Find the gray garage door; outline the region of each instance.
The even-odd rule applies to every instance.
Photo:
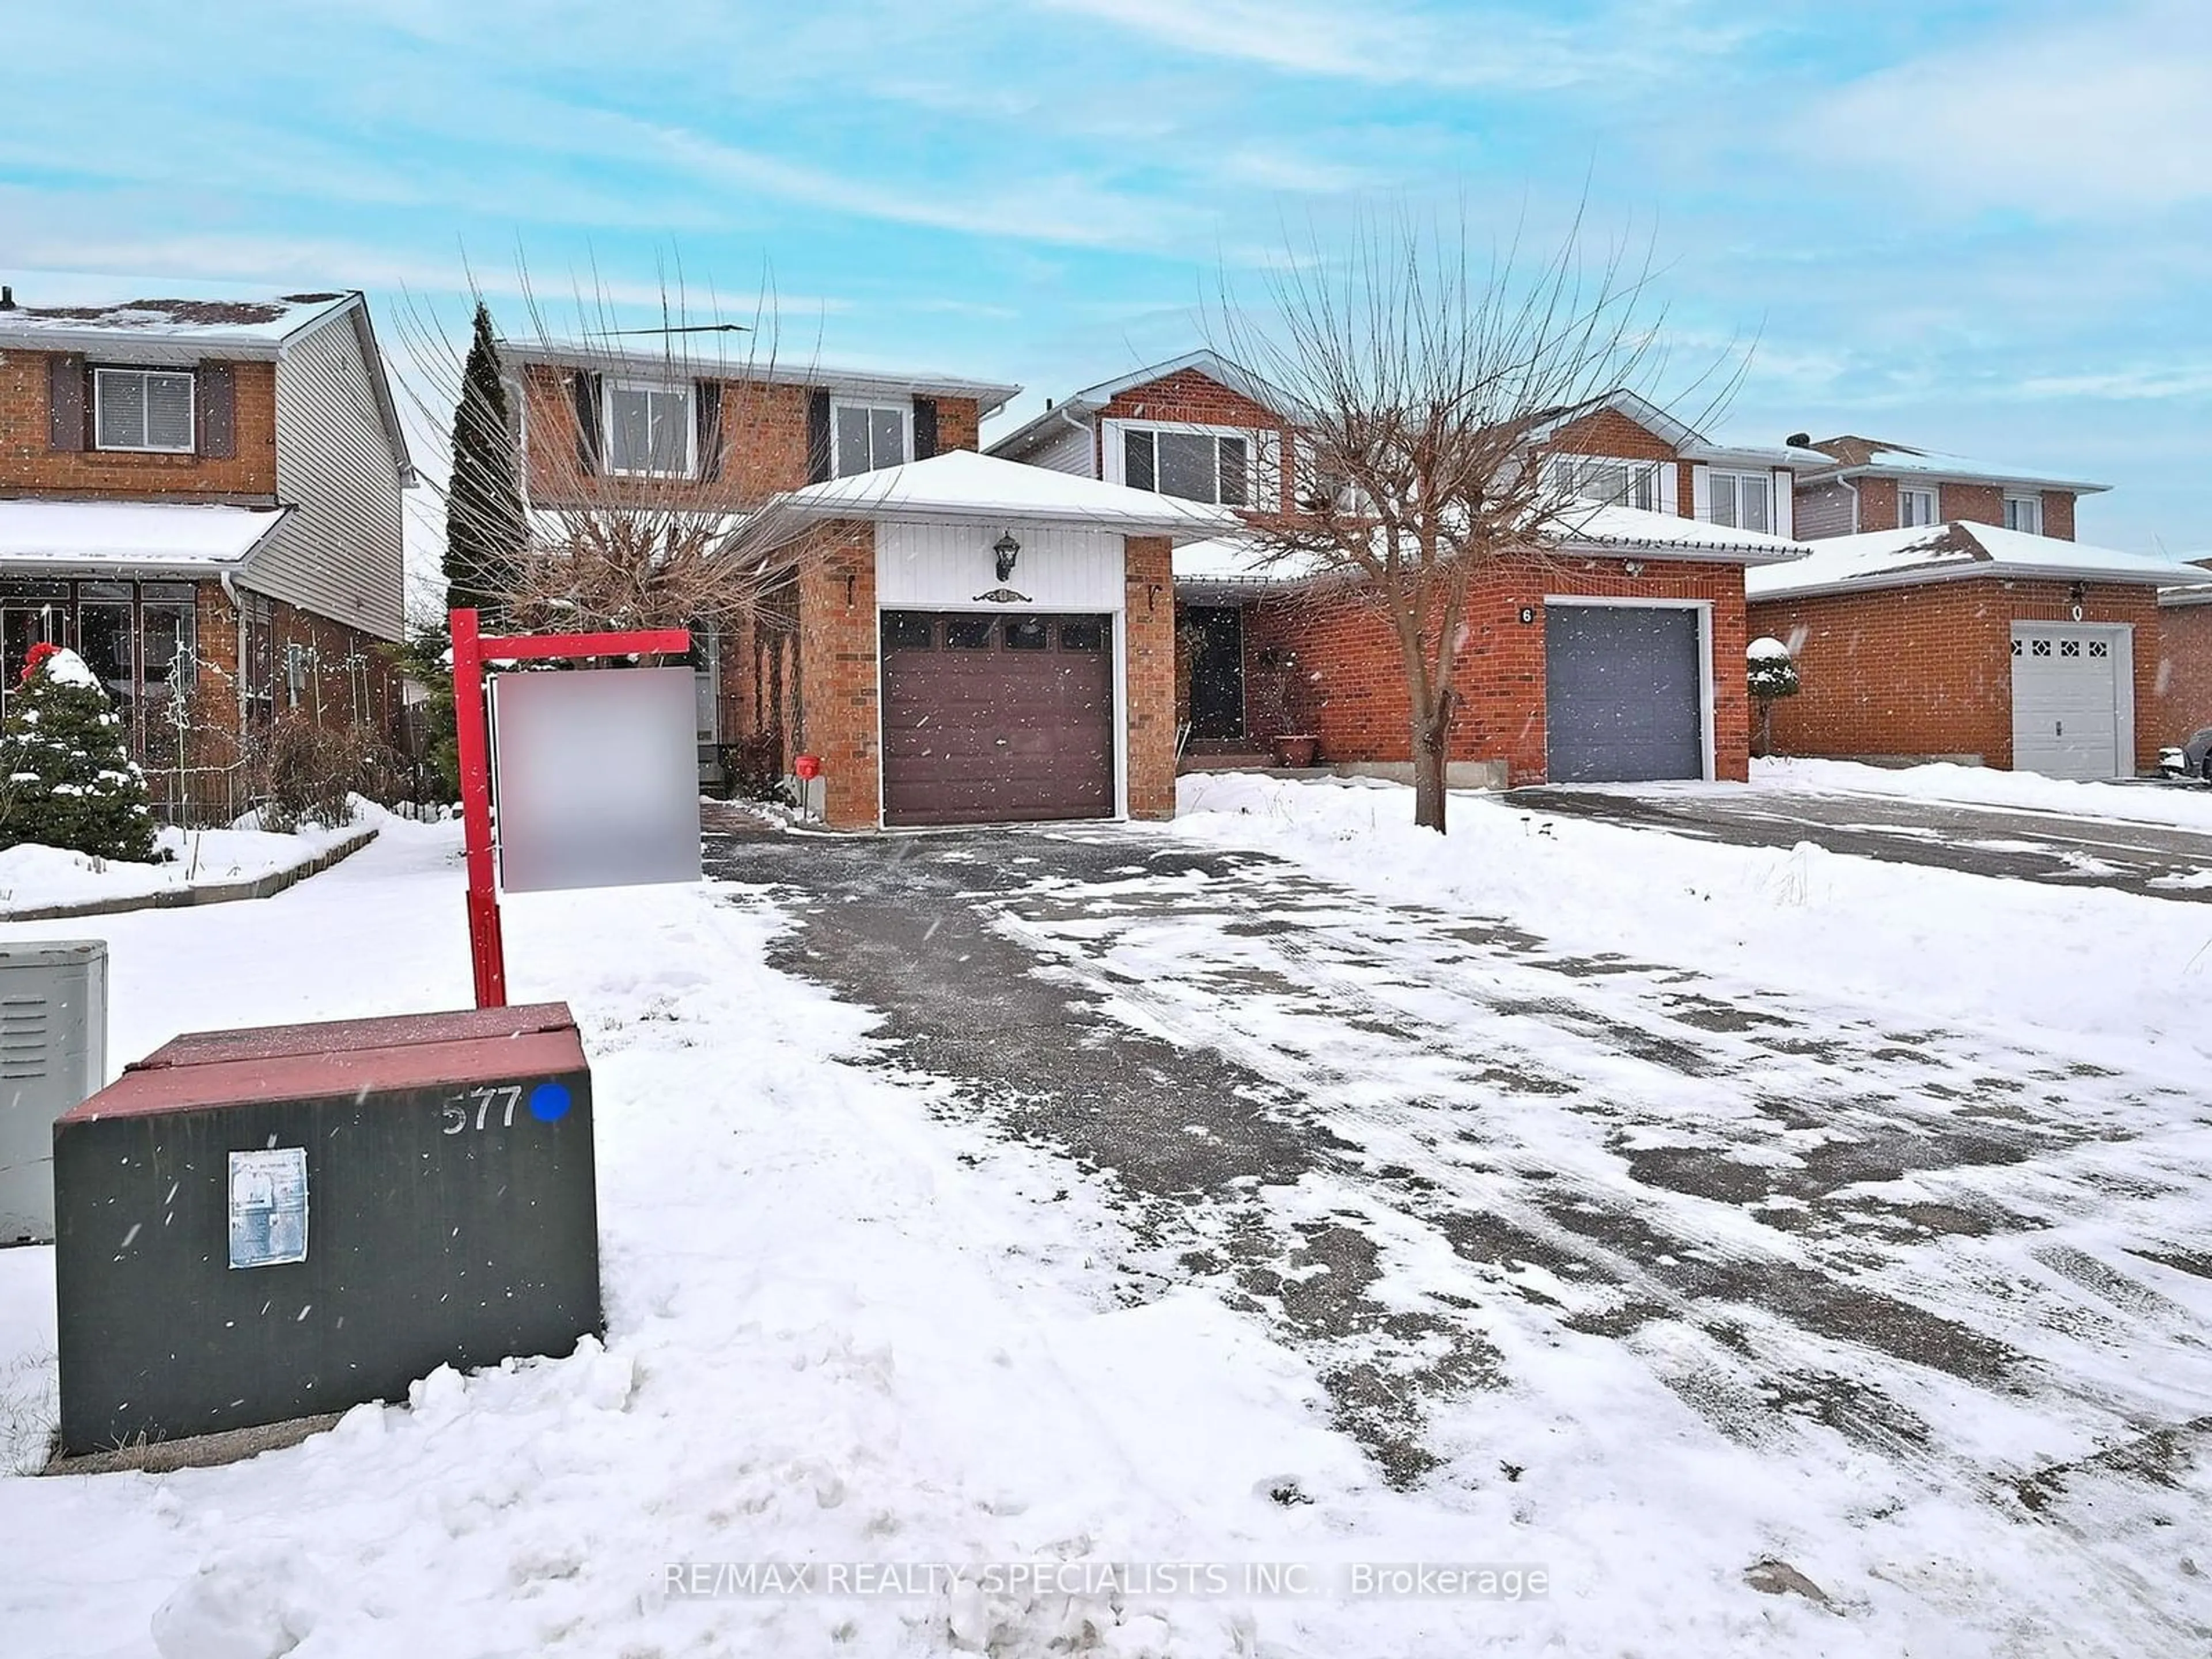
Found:
[[[1705,775],[1698,614],[1695,609],[1554,605],[1546,608],[1547,777],[1554,782],[1697,779]]]

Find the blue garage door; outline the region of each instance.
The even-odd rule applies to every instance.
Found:
[[[1698,612],[1686,608],[1552,605],[1546,612],[1547,777],[1552,782],[1621,781],[1703,778],[1705,767]]]

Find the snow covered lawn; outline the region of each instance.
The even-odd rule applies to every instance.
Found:
[[[140,899],[191,887],[206,888],[257,880],[306,866],[336,846],[389,820],[389,815],[365,804],[355,823],[335,830],[307,823],[295,834],[276,834],[253,830],[159,830],[156,847],[171,855],[170,861],[153,864],[98,859],[63,849],[28,843],[0,850],[0,917],[58,905]]]
[[[963,896],[1012,940],[1097,1023],[1230,1055],[1271,1091],[1261,1109],[1319,1149],[1306,1174],[1230,1201],[1136,1202],[1114,1170],[1002,1133],[990,1103],[872,1036],[874,1017],[768,961],[808,939],[802,895],[720,884],[509,901],[512,994],[571,1000],[594,1061],[608,1341],[571,1356],[427,1381],[409,1406],[356,1409],[332,1432],[240,1465],[163,1475],[0,1479],[0,1650],[84,1656],[932,1653],[1139,1656],[2136,1654],[2190,1651],[2212,1627],[2212,1493],[2197,1454],[2212,1382],[2212,1135],[2203,1119],[2212,927],[2196,907],[1539,819],[1504,800],[1456,797],[1449,840],[1414,833],[1402,789],[1223,777],[1190,781],[1177,823],[980,840],[1012,897]],[[456,830],[395,823],[352,860],[270,902],[0,928],[0,936],[109,938],[118,1061],[184,1029],[459,1006],[468,995]],[[1193,1594],[1109,1583],[1110,1564],[1294,1564],[1342,1590],[1356,1563],[1493,1563],[1548,1574],[1540,1596]],[[1072,1564],[1066,1580],[901,1596],[684,1595],[716,1563]],[[0,1422],[27,1452],[52,1411],[52,1252],[0,1251]],[[1412,1399],[1433,1466],[1393,1486],[1345,1418],[1344,1376]],[[1304,1340],[1294,1312],[1326,1304],[1349,1241],[1366,1252],[1361,1318]],[[1056,846],[1102,847],[1118,875],[1073,880],[1054,865]],[[1234,1269],[1183,1261],[1161,1241],[1178,1224]],[[950,839],[869,843],[886,860],[960,853]],[[962,1018],[988,1026],[992,986],[960,986]],[[1153,861],[1178,848],[1218,858],[1219,877]]]
[[[2212,830],[2212,787],[2163,783],[2078,782],[2029,773],[1942,763],[1891,769],[1841,761],[1806,758],[1753,759],[1751,782],[1753,789],[1874,795],[1928,802],[1948,802]]]

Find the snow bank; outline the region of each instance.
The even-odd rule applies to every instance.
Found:
[[[1949,802],[2212,830],[2212,787],[2148,783],[2077,782],[2027,773],[1939,763],[1893,769],[1843,761],[1806,758],[1753,759],[1751,781],[1753,787],[1829,793],[1869,794],[1928,801]]]
[[[380,808],[359,801],[355,823],[337,828],[305,824],[297,834],[274,834],[249,827],[205,830],[161,830],[156,836],[156,849],[169,854],[169,861],[153,865],[99,858],[29,842],[0,851],[0,915],[54,905],[141,898],[184,888],[215,886],[258,879],[305,866],[349,836],[395,820]]]
[[[1833,999],[1840,986],[1914,1024],[1943,1019],[2014,1032],[2029,1027],[2044,1044],[2070,1034],[2086,1058],[2111,1045],[2140,1062],[2142,1044],[2166,1042],[2212,1056],[2202,1007],[2212,988],[2212,921],[2199,906],[2091,889],[2063,889],[1832,854],[1808,842],[1789,850],[1743,848],[1559,817],[1517,807],[1510,796],[1455,794],[1447,837],[1413,828],[1409,789],[1372,781],[1297,781],[1218,773],[1182,778],[1176,835],[1212,843],[1256,847],[1295,859],[1334,880],[1399,900],[1463,908],[1472,916],[1502,917],[1562,949],[1617,952],[1706,972],[1719,981]],[[2135,790],[2022,780],[2055,790],[2083,789],[2133,799]],[[2006,778],[1949,767],[1960,776]]]

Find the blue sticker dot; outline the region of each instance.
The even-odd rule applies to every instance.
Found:
[[[532,1090],[529,1100],[529,1108],[532,1115],[540,1121],[553,1122],[566,1115],[571,1106],[570,1092],[565,1085],[556,1081],[541,1083]]]

